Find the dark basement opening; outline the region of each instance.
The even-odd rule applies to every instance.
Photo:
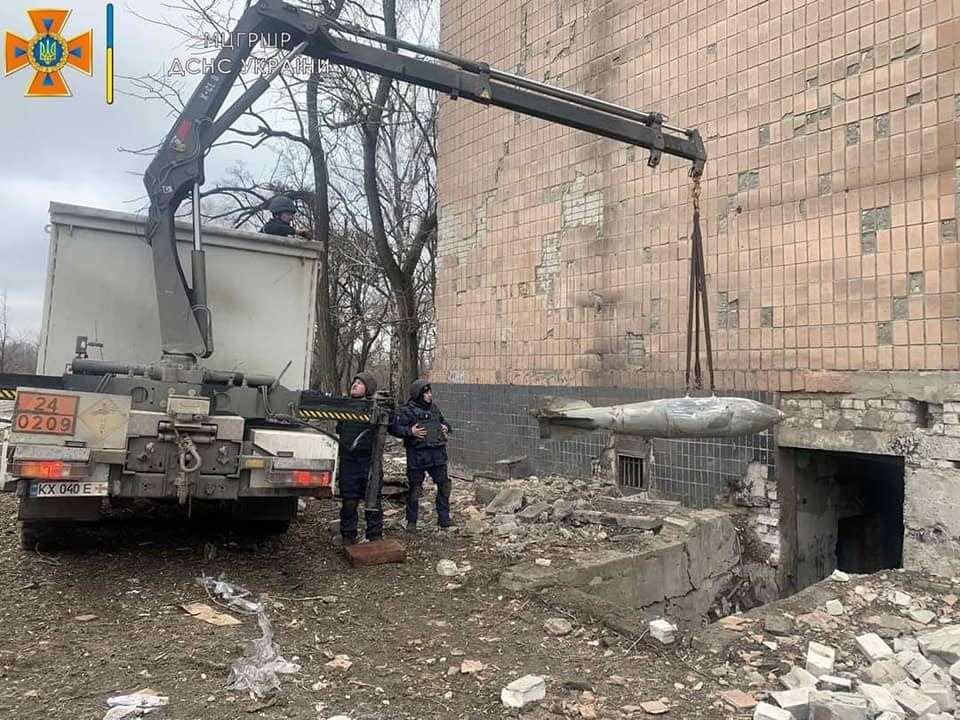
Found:
[[[831,574],[835,569],[858,574],[903,567],[903,542],[904,462],[902,457],[867,454],[803,450],[794,450],[796,491],[796,578],[798,590],[815,583]]]

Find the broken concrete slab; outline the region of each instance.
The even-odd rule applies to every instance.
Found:
[[[517,517],[522,520],[529,521],[535,521],[547,513],[551,510],[551,504],[542,501],[540,502],[533,503],[517,513]]]
[[[910,718],[922,718],[932,712],[936,712],[938,707],[936,701],[913,687],[908,682],[904,681],[892,685],[889,689],[896,700],[904,709]]]
[[[522,488],[509,486],[502,489],[486,507],[485,511],[487,515],[514,514],[523,506],[524,500],[524,492]]]
[[[905,651],[919,652],[919,645],[916,639],[911,637],[899,637],[894,639],[893,647],[894,653],[898,653],[907,650]]]
[[[491,482],[475,480],[474,485],[474,500],[477,505],[481,507],[485,507],[491,503],[503,489],[503,483]]]
[[[948,666],[960,660],[960,625],[949,625],[941,629],[920,635],[918,641],[921,651],[928,657],[934,656]]]
[[[868,633],[856,637],[855,641],[857,646],[866,658],[872,662],[888,658],[893,656],[893,650],[875,633]]]
[[[882,615],[868,617],[865,621],[889,632],[882,633],[887,637],[895,637],[904,634],[908,634],[913,631],[913,627],[909,621],[904,618],[898,616],[887,614],[880,614]]]
[[[826,611],[832,616],[840,616],[844,614],[844,608],[840,600],[835,599],[827,601],[825,605]]]
[[[778,636],[788,636],[792,634],[794,629],[794,625],[793,620],[782,615],[769,615],[764,618],[763,625],[764,631]]]
[[[803,668],[795,665],[789,672],[779,678],[782,685],[788,690],[792,690],[802,688],[815,688],[818,683],[818,678]]]
[[[894,592],[892,599],[893,604],[903,607],[909,606],[911,602],[911,596],[899,590]]]
[[[754,708],[753,720],[795,720],[794,716],[788,711],[765,702],[761,702]]]
[[[814,690],[810,692],[809,708],[811,717],[815,720],[869,720],[868,704],[866,698],[856,694],[850,693],[819,691]]]
[[[906,671],[909,676],[918,681],[929,673],[934,669],[934,665],[921,654],[913,651],[903,651],[896,654],[894,660]]]
[[[508,707],[521,708],[530,703],[544,698],[546,693],[545,679],[541,676],[527,675],[513,681],[501,690],[501,703]]]
[[[949,669],[949,673],[952,679],[960,686],[960,660],[952,665]]]
[[[936,701],[940,711],[951,713],[955,710],[955,700],[952,685],[949,681],[945,683],[925,678],[920,685],[920,692]]]
[[[829,646],[811,640],[808,645],[808,649],[806,659],[806,670],[816,677],[832,674],[834,668],[836,655],[836,650]]]
[[[936,614],[929,610],[925,609],[913,609],[908,612],[909,617],[913,620],[923,625],[927,625],[936,618]]]
[[[809,698],[812,687],[800,687],[794,689],[776,692],[771,692],[771,698],[783,709],[790,713],[795,720],[808,720],[809,714]]]
[[[882,713],[886,712],[903,720],[905,712],[899,705],[894,697],[887,688],[882,686],[868,683],[860,683],[857,690],[867,699],[870,710],[875,713]]]
[[[585,524],[592,524],[625,529],[635,529],[649,531],[659,531],[663,525],[662,519],[648,516],[611,513],[603,511],[583,509],[573,510],[571,517],[573,521]]]
[[[909,679],[908,673],[892,658],[887,658],[875,662],[864,670],[862,675],[872,683],[887,686]]]
[[[853,688],[853,681],[847,678],[830,675],[824,675],[819,678],[819,685],[822,689],[831,691],[850,692]]]
[[[649,622],[649,628],[651,636],[658,640],[663,645],[672,644],[675,640],[675,633],[678,628],[668,621],[661,619],[657,619]]]

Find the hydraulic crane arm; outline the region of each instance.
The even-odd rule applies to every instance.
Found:
[[[491,68],[484,64],[379,35],[325,16],[311,13],[279,0],[262,0],[244,12],[231,37],[233,41],[221,49],[210,73],[200,82],[145,174],[144,182],[151,202],[145,240],[152,246],[164,355],[207,357],[213,352],[212,327],[206,301],[205,270],[200,230],[199,189],[204,179],[203,158],[214,142],[263,94],[280,71],[256,80],[228,109],[218,114],[254,45],[263,37],[283,38],[282,47],[289,52],[287,60],[299,54],[430,88],[449,95],[518,112],[650,150],[648,165],[656,168],[663,153],[691,161],[691,176],[701,177],[707,156],[699,131],[671,126],[659,113],[644,113]],[[174,218],[179,207],[189,194],[193,194],[194,248],[191,256],[192,284],[189,288],[176,249]],[[383,48],[344,39],[342,33],[362,37],[388,46]],[[431,59],[413,58],[387,48],[405,49]]]

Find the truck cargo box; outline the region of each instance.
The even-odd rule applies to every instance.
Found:
[[[49,249],[37,374],[59,375],[74,356],[77,335],[104,345],[90,350],[90,358],[149,364],[160,358],[160,331],[151,250],[144,242],[144,218],[135,215],[53,202],[50,206]],[[204,363],[206,367],[248,373],[278,374],[291,361],[282,383],[292,389],[306,389],[309,385],[315,322],[315,292],[319,264],[315,242],[232,230],[208,225],[202,229],[207,261],[208,303],[212,311],[215,351]],[[189,276],[192,233],[189,223],[177,223],[178,248],[185,273]]]

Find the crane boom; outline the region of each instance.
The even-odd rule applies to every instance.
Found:
[[[199,218],[199,189],[204,180],[203,158],[215,141],[264,93],[278,72],[258,79],[228,108],[219,113],[247,58],[261,37],[281,38],[288,59],[301,55],[426,87],[453,97],[499,107],[649,150],[648,166],[657,167],[663,153],[691,161],[690,175],[700,178],[707,156],[699,131],[671,126],[660,113],[638,111],[492,68],[488,65],[380,35],[321,14],[312,13],[279,0],[262,0],[245,11],[231,36],[185,106],[145,174],[144,182],[151,202],[145,240],[152,246],[164,356],[207,358],[213,351],[212,324],[206,302],[205,269]],[[194,206],[194,247],[191,255],[192,285],[188,286],[175,246],[174,219],[180,204],[192,193]],[[346,39],[344,33],[387,46],[383,47]],[[399,54],[401,49],[416,53],[419,57]]]

